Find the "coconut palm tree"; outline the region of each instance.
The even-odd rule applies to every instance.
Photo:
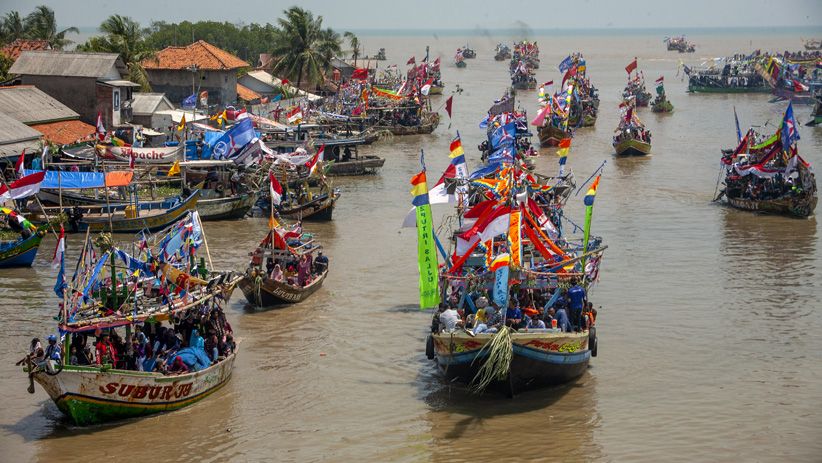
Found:
[[[332,68],[331,59],[341,53],[341,40],[338,34],[329,28],[322,29],[322,16],[314,17],[312,13],[301,8],[294,6],[284,11],[284,18],[278,19],[280,29],[272,55],[278,60],[272,69],[275,74],[282,75],[292,80],[296,80],[298,89],[302,84],[304,79],[311,84],[318,84],[324,81],[324,75]]]
[[[118,53],[128,68],[128,79],[140,85],[142,91],[151,91],[147,74],[141,63],[145,59],[152,57],[153,53],[149,48],[145,40],[145,32],[136,21],[131,18],[113,14],[100,25],[99,30],[103,35],[93,37],[76,48],[80,51]]]
[[[357,61],[361,53],[360,43],[357,36],[353,32],[348,31],[343,34],[349,41],[350,46],[352,50],[352,58],[354,61],[354,67],[357,68]]]
[[[0,21],[0,42],[9,43],[17,39],[24,37],[25,33],[23,21],[18,11],[9,11]]]
[[[41,5],[36,7],[33,12],[26,16],[23,22],[25,34],[28,38],[46,40],[53,49],[61,49],[74,42],[65,38],[67,33],[80,33],[76,27],[70,27],[58,32],[56,18],[53,10],[45,5]]]

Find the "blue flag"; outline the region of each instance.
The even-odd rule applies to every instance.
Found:
[[[558,67],[560,72],[564,73],[571,67],[572,63],[572,59],[570,55],[569,55],[560,63]]]
[[[196,94],[192,94],[184,99],[181,104],[181,107],[185,109],[192,109],[196,107]]]
[[[782,147],[787,150],[794,142],[800,139],[797,121],[796,121],[792,107],[792,102],[790,102],[785,112],[782,127]]]
[[[227,159],[232,157],[238,153],[250,142],[256,137],[251,119],[246,117],[225,132],[212,146],[213,159]]]
[[[514,145],[516,132],[516,125],[514,121],[498,127],[491,133],[490,140],[490,145],[493,150]]]
[[[738,138],[738,142],[741,142],[742,138],[739,122],[736,110],[734,105],[734,113],[736,129],[737,134]]]

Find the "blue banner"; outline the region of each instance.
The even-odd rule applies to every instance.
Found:
[[[252,122],[250,118],[245,118],[234,125],[211,145],[212,155],[213,159],[229,159],[239,152],[250,142],[256,137]]]
[[[508,287],[509,267],[506,265],[496,270],[495,275],[495,280],[493,288],[493,302],[504,312],[506,310],[508,301]]]

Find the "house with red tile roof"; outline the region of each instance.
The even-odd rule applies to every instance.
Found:
[[[12,86],[0,87],[0,111],[11,118],[36,130],[50,143],[58,145],[64,145],[92,139],[95,132],[95,127],[80,120],[80,115],[65,105],[33,86],[29,85]]]
[[[152,57],[145,60],[141,63],[148,75],[153,91],[164,93],[173,104],[180,105],[185,98],[193,94],[199,95],[204,91],[208,92],[208,106],[224,106],[234,104],[237,100],[237,78],[238,70],[249,67],[248,63],[230,53],[204,41],[200,40],[186,46],[170,46],[158,52]]]
[[[17,59],[23,51],[50,50],[51,48],[47,40],[31,39],[33,40],[23,39],[17,39],[3,46],[0,52],[13,60]]]

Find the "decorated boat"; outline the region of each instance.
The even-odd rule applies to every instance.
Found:
[[[599,98],[597,89],[592,84],[587,75],[587,62],[579,52],[569,55],[559,64],[559,68],[564,74],[560,88],[553,93],[545,91],[545,88],[553,85],[553,81],[547,82],[540,87],[539,96],[539,102],[542,106],[532,124],[537,126],[541,146],[557,146],[561,140],[570,138],[574,130],[578,128],[594,126],[598,116]]]
[[[691,53],[695,52],[695,45],[687,40],[685,36],[681,36],[677,37],[666,37],[664,41],[666,44],[668,51],[677,51],[680,53]]]
[[[325,158],[329,160],[326,169],[326,174],[330,176],[350,176],[370,174],[376,173],[385,163],[385,159],[375,155],[364,155],[359,153],[359,145],[362,143],[343,143],[333,144],[325,143]]]
[[[458,49],[454,57],[454,62],[456,67],[459,68],[464,68],[468,65],[467,64],[464,60],[465,58],[463,49]]]
[[[330,193],[322,193],[315,196],[309,200],[302,202],[285,203],[277,208],[279,215],[292,220],[305,220],[328,221],[332,220],[333,216],[333,210],[336,202],[340,196],[339,190],[335,190]]]
[[[805,49],[809,51],[822,50],[822,40],[812,39],[806,39],[808,40],[803,40],[803,45]]]
[[[585,202],[588,207],[583,237],[577,240],[562,235],[561,212],[573,188],[573,176],[543,177],[530,174],[517,159],[445,181],[444,194],[437,187],[428,191],[425,170],[412,179],[413,208],[406,223],[417,228],[420,281],[420,308],[436,308],[425,354],[435,362],[446,384],[469,386],[474,392],[497,391],[512,396],[526,390],[572,381],[586,371],[591,357],[597,355],[595,313],[589,300],[605,247],[601,239],[590,235],[591,213],[599,180],[598,176],[590,186]],[[458,207],[456,216],[444,234],[451,239],[452,251],[440,251],[445,265],[439,265],[437,255],[439,238],[432,233],[431,206],[438,203],[434,198],[450,193]],[[570,306],[565,304],[565,294],[571,298]]]
[[[672,104],[667,98],[664,88],[664,76],[660,76],[656,81],[656,91],[657,95],[651,105],[652,111],[658,113],[668,113],[672,112],[674,108]]]
[[[511,49],[506,45],[501,43],[496,46],[494,51],[495,53],[494,57],[495,61],[503,61],[511,59]]]
[[[21,267],[30,267],[36,257],[37,253],[45,232],[44,230],[40,230],[19,213],[7,207],[0,207],[0,212],[6,219],[8,225],[12,233],[21,235],[17,238],[12,240],[6,239],[0,240],[0,268]]]
[[[822,124],[822,90],[815,95],[816,103],[811,113],[811,119],[806,125],[810,126],[814,126]]]
[[[230,273],[213,271],[203,256],[197,263],[197,250],[204,245],[210,263],[205,236],[197,215],[195,211],[155,236],[143,236],[138,246],[120,247],[106,233],[92,240],[87,235],[74,278],[67,282],[63,271],[65,254],[59,254],[61,268],[55,290],[63,299],[59,319],[59,331],[65,334],[61,343],[52,334],[45,349],[35,349],[22,361],[31,383],[28,392],[35,393],[34,382],[40,384],[62,412],[78,425],[90,425],[176,410],[200,401],[220,389],[230,379],[236,355],[236,343],[222,309],[240,278]],[[133,346],[133,356],[117,351],[111,339],[123,335]],[[207,332],[201,333],[185,320],[196,318]],[[96,346],[89,345],[89,337],[96,337]],[[126,250],[136,248],[140,254],[132,255]]]
[[[646,128],[636,113],[635,107],[633,104],[633,97],[620,104],[620,109],[622,113],[620,121],[613,138],[613,146],[615,151],[618,156],[641,156],[649,154],[651,150],[651,133]]]
[[[465,47],[462,47],[462,55],[464,59],[475,59],[476,57],[476,51],[468,46],[467,44]]]
[[[717,200],[724,197],[727,204],[735,208],[744,210],[785,215],[802,218],[810,216],[814,211],[818,200],[815,176],[809,163],[799,155],[797,144],[799,138],[798,125],[793,113],[792,106],[789,102],[781,125],[774,135],[763,141],[757,143],[758,135],[752,128],[741,139],[736,149],[724,151],[721,159],[724,172],[724,189],[720,191]]]
[[[280,226],[274,219],[270,231],[251,255],[251,260],[244,276],[239,285],[249,304],[258,307],[273,307],[302,302],[319,289],[328,273],[328,259],[322,255],[322,247],[315,242],[313,235],[303,232],[300,224],[289,228]]]

